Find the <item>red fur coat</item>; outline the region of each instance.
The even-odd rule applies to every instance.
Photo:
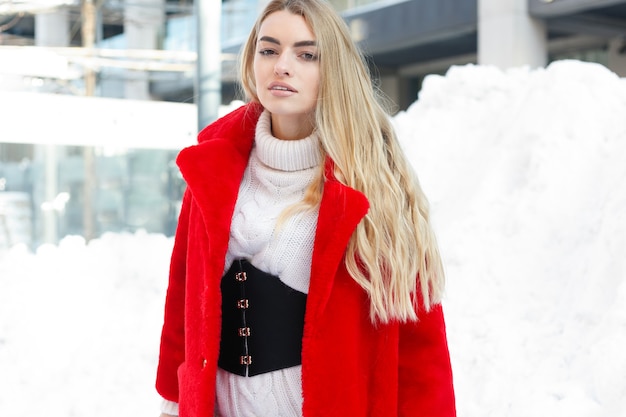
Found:
[[[455,405],[451,368],[441,305],[437,305],[429,313],[421,312],[419,323],[395,323],[373,326],[369,317],[368,297],[347,272],[342,261],[346,245],[356,226],[367,212],[369,204],[364,195],[337,182],[327,169],[312,257],[310,284],[306,307],[302,354],[303,416],[308,417],[380,417],[403,416],[428,417],[455,417]],[[253,104],[238,109],[204,129],[199,136],[199,144],[183,150],[177,160],[188,187],[184,197],[172,255],[156,384],[158,392],[165,398],[179,403],[181,417],[213,417],[216,371],[220,342],[221,305],[220,286],[228,243],[230,224],[240,183],[251,149],[260,108]]]

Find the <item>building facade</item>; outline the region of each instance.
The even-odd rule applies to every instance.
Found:
[[[133,101],[140,109],[181,128],[171,133],[170,145],[135,144],[136,131],[126,140],[127,147],[115,145],[84,130],[87,140],[72,139],[67,124],[80,113],[76,108],[62,126],[50,126],[50,136],[9,123],[0,124],[0,247],[27,240],[31,246],[55,241],[70,233],[94,237],[109,231],[135,231],[139,229],[171,235],[175,228],[178,205],[184,185],[174,165],[175,154],[196,134],[188,119],[174,119],[143,106],[142,102],[165,102],[181,104],[175,110],[188,113],[198,100],[196,72],[199,51],[196,12],[211,3],[180,0],[112,0],[98,1],[58,0],[43,8],[40,2],[5,2],[0,4],[0,108],[5,118],[15,106],[11,93],[27,93],[90,96]],[[624,78],[626,74],[626,0],[332,0],[367,56],[372,76],[400,111],[416,101],[424,76],[445,73],[451,65],[479,64],[505,68],[520,66],[541,67],[552,61],[567,58],[599,62]],[[221,19],[220,30],[211,32],[220,37],[220,95],[223,106],[238,98],[236,61],[239,50],[265,0],[222,0],[220,7]],[[102,123],[119,123],[110,116],[121,106],[114,104],[100,115]],[[121,129],[109,135],[130,135],[129,129]],[[30,120],[36,124],[42,115],[33,114]]]

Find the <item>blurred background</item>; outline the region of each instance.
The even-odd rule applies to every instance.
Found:
[[[236,55],[265,0],[231,0],[194,2],[190,0],[0,0],[0,248],[22,243],[34,248],[43,243],[56,243],[66,235],[83,235],[88,240],[109,232],[145,230],[170,236],[174,232],[183,185],[174,162],[178,150],[194,142],[197,130],[217,118],[238,96],[236,81]],[[496,66],[503,69],[519,66],[544,67],[552,61],[569,58],[600,63],[622,77],[626,76],[626,0],[333,0],[333,4],[344,16],[354,37],[367,53],[374,78],[401,111],[415,101],[426,75],[445,73],[451,66],[472,63]]]

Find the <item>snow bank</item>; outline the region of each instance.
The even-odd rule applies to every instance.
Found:
[[[429,76],[416,103],[395,118],[400,134],[430,200],[448,275],[447,309],[450,344],[455,372],[460,416],[626,416],[626,402],[626,264],[626,82],[600,65],[563,60],[541,70],[516,69],[504,72],[490,67],[468,66],[451,68],[445,77]]]
[[[40,247],[34,255],[20,245],[0,255],[0,414],[24,417],[43,416],[158,416],[159,398],[153,388],[170,252],[173,242],[163,235],[135,234],[108,234],[87,244],[82,237],[67,237],[57,246],[47,245]]]

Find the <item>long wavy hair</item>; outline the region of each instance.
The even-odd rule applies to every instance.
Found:
[[[370,317],[372,322],[407,321],[417,320],[420,308],[428,310],[441,300],[444,287],[444,273],[441,258],[429,218],[428,202],[411,167],[402,151],[391,123],[389,113],[384,109],[382,95],[373,83],[363,55],[351,38],[347,25],[331,6],[323,0],[273,0],[266,6],[252,30],[240,54],[241,85],[248,100],[258,102],[253,66],[260,26],[267,16],[275,12],[285,10],[303,17],[315,35],[319,50],[320,83],[315,115],[315,128],[320,140],[321,153],[334,161],[336,179],[346,185],[364,193],[370,203],[370,210],[357,227],[346,249],[345,261],[347,269],[353,278],[368,294],[370,301]],[[320,203],[324,179],[321,169],[318,177],[307,191],[302,205],[310,207]]]

